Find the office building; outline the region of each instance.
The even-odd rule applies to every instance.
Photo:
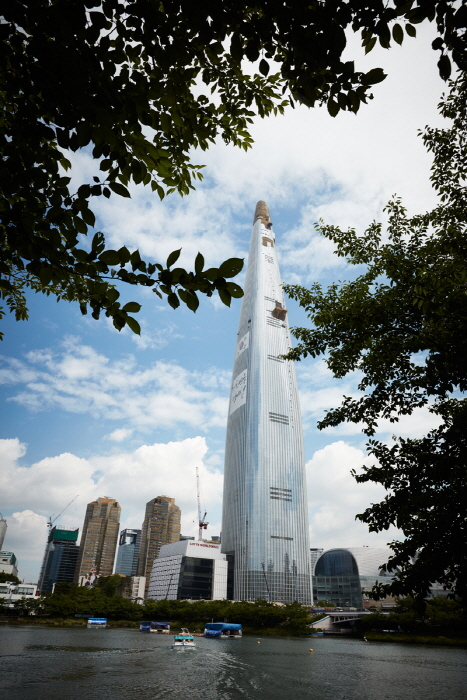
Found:
[[[127,576],[136,576],[137,572],[139,554],[140,550],[141,536],[141,530],[137,529],[126,529],[121,531],[120,535],[115,568],[115,572]]]
[[[26,584],[22,583],[20,584],[9,582],[0,583],[0,598],[3,598],[3,606],[7,608],[15,608],[15,604],[19,604],[24,598],[29,599],[35,599],[39,596],[39,592],[37,584]],[[15,694],[17,698],[19,696]]]
[[[12,575],[17,577],[18,575],[17,560],[15,555],[13,552],[2,550],[4,551],[0,551],[0,572]]]
[[[44,556],[39,579],[38,588],[42,594],[46,592],[51,592],[54,584],[66,582],[73,582],[78,557],[79,549],[77,542],[79,529],[58,527],[53,527],[49,532],[47,544]]]
[[[294,364],[280,357],[287,353],[291,344],[275,239],[266,202],[258,202],[255,213],[235,353],[227,430],[224,478],[222,552],[234,557],[234,599],[239,600],[265,599],[274,602],[311,604],[310,558],[308,536],[308,518],[302,426]]]
[[[77,584],[81,577],[96,576],[107,576],[112,575],[119,530],[121,507],[115,499],[107,497],[101,497],[87,505],[74,580]]]
[[[137,575],[146,577],[146,594],[148,589],[153,562],[157,558],[161,546],[180,541],[180,526],[181,513],[180,509],[175,503],[175,499],[165,496],[160,496],[150,500],[146,506],[145,517],[142,527],[141,543]]]
[[[227,556],[221,552],[221,547],[219,543],[203,541],[183,540],[176,543],[162,546],[158,557],[153,564],[148,591],[148,597],[157,600],[167,599],[172,600],[182,599],[199,600],[220,600],[228,598],[228,578],[233,584],[233,565],[229,576],[229,564]]]

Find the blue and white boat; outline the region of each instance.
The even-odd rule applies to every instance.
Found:
[[[189,632],[187,628],[182,628],[181,633],[174,636],[174,642],[171,648],[195,648],[195,644],[194,637]]]
[[[214,622],[211,623],[206,623],[204,633],[204,637],[209,637],[225,639],[242,638],[242,624]]]

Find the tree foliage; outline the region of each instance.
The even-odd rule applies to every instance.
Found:
[[[28,318],[24,288],[70,301],[78,301],[82,312],[109,316],[118,330],[126,325],[139,334],[139,325],[132,315],[141,307],[134,302],[121,305],[117,282],[150,287],[175,309],[181,303],[196,311],[199,293],[210,296],[217,291],[225,305],[243,292],[231,279],[241,268],[241,261],[231,260],[204,271],[204,258],[198,254],[192,272],[173,266],[178,257],[175,251],[164,264],[143,261],[138,250],[108,249],[100,231],[89,242],[86,237],[97,221],[92,207],[93,197],[129,196],[129,183],[148,185],[161,198],[172,191],[187,195],[201,177],[201,166],[191,162],[191,149],[205,149],[218,138],[247,150],[252,142],[248,129],[254,115],[266,116],[284,111],[284,95],[310,106],[324,103],[333,117],[341,110],[356,111],[371,95],[372,86],[386,77],[378,66],[365,73],[357,70],[353,61],[342,61],[347,29],[360,33],[366,53],[378,42],[385,48],[416,35],[416,24],[436,21],[438,35],[432,47],[440,53],[439,70],[444,79],[451,73],[451,63],[466,67],[466,0],[405,0],[360,2],[339,0],[305,3],[300,0],[229,0],[195,3],[191,0],[140,0],[124,3],[114,0],[3,0],[0,33],[1,58],[0,89],[2,113],[0,199],[0,292],[18,320]],[[69,154],[85,148],[97,162],[93,180],[72,188]],[[245,69],[245,62],[259,62],[257,70]]]
[[[295,286],[285,288],[306,309],[314,327],[292,329],[300,344],[288,356],[294,359],[322,355],[336,379],[355,372],[360,378],[358,396],[344,397],[342,405],[327,412],[318,427],[335,426],[346,421],[363,424],[363,432],[370,437],[368,452],[379,461],[354,476],[358,482],[372,481],[383,485],[389,493],[381,503],[373,505],[357,517],[369,525],[370,531],[380,532],[393,524],[402,530],[407,539],[390,543],[394,552],[386,567],[397,571],[393,583],[379,586],[379,594],[412,595],[421,601],[428,593],[431,582],[437,581],[467,600],[467,441],[465,429],[467,414],[467,299],[467,76],[462,73],[440,105],[441,114],[453,121],[450,129],[425,128],[421,138],[434,157],[431,179],[440,199],[438,205],[426,214],[409,217],[399,199],[393,199],[386,209],[389,219],[386,242],[380,224],[373,223],[363,235],[320,224],[321,233],[336,244],[338,255],[345,256],[350,264],[365,266],[366,270],[353,281],[331,285],[326,291],[316,284],[309,290]],[[392,446],[372,438],[382,418],[396,424],[400,418],[426,405],[440,424],[421,439],[396,439]]]

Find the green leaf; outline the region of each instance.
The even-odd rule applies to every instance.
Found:
[[[126,323],[129,327],[135,334],[140,335],[141,333],[141,329],[139,323],[133,317],[129,316],[126,319]]]
[[[451,64],[450,60],[448,56],[444,54],[440,58],[437,64],[439,69],[439,73],[442,79],[446,80],[450,77],[452,68],[451,69]]]
[[[236,276],[243,268],[244,263],[244,259],[235,258],[231,258],[221,264],[219,268],[219,275],[222,277],[228,278]]]
[[[387,77],[382,68],[374,68],[367,73],[363,75],[361,81],[362,85],[366,85],[367,86],[376,84],[383,81]]]
[[[174,309],[175,309],[180,306],[180,302],[176,294],[172,292],[172,293],[169,294],[167,299],[170,306]]]
[[[336,117],[340,110],[339,104],[334,100],[331,98],[329,98],[327,104],[327,108],[329,113],[332,117]]]
[[[377,39],[377,37],[372,37],[365,45],[365,54],[368,54],[374,47],[376,43]]]
[[[166,262],[167,268],[169,268],[177,261],[180,256],[181,252],[181,248],[170,253],[168,257]]]
[[[99,260],[107,265],[116,265],[120,263],[120,257],[118,252],[114,250],[106,250],[99,256]]]
[[[230,307],[231,303],[231,295],[227,290],[226,288],[219,288],[218,290],[219,296],[222,301],[226,306]]]
[[[416,37],[416,30],[414,26],[410,24],[406,24],[405,27],[406,32],[409,36],[414,37]]]
[[[268,63],[265,59],[261,59],[261,60],[259,64],[259,69],[261,73],[265,76],[267,76],[269,72],[270,68]]]
[[[117,194],[124,197],[131,198],[131,196],[129,192],[126,187],[125,187],[121,184],[117,182],[110,182],[109,185],[110,189]]]
[[[400,45],[401,45],[403,41],[404,33],[402,27],[397,23],[393,26],[392,30],[392,34],[395,41]]]
[[[130,261],[131,256],[129,250],[125,247],[127,246],[123,246],[117,251],[119,256],[119,261],[124,264]]]
[[[244,293],[241,287],[235,283],[229,281],[226,285],[225,289],[230,293],[232,297],[236,298],[240,298],[243,297]]]
[[[95,216],[93,212],[88,208],[86,207],[81,210],[81,216],[85,223],[92,227],[94,227],[95,223]]]
[[[201,273],[203,269],[204,265],[204,258],[202,254],[198,253],[195,260],[195,272],[197,275]]]
[[[134,302],[128,302],[122,309],[122,311],[129,313],[136,313],[140,311],[141,307],[140,303]]]

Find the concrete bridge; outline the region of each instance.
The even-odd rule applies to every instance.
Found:
[[[318,629],[327,632],[331,632],[343,634],[350,634],[355,631],[359,619],[371,613],[368,611],[355,611],[349,612],[338,611],[334,612],[325,612],[321,618],[307,626],[311,630]]]

